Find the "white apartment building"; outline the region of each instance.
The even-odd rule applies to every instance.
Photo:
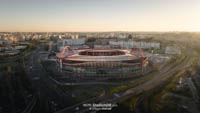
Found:
[[[176,47],[171,46],[167,46],[165,50],[165,54],[172,55],[180,55],[181,54],[181,50]]]
[[[58,40],[57,42],[57,46],[59,49],[59,51],[63,49],[64,47],[68,45],[69,46],[77,46],[84,45],[86,41],[86,39],[84,38],[80,38],[76,39],[68,39]]]
[[[125,41],[121,40],[122,41],[109,41],[109,44],[112,45],[119,45],[123,47],[130,48],[134,47],[134,46],[142,48],[151,48],[160,49],[160,43],[156,42],[144,42],[140,41],[142,42],[129,41]]]

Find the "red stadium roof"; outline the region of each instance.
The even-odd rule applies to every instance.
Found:
[[[89,62],[95,62],[102,61],[100,62],[107,61],[112,61],[110,62],[121,61],[138,60],[142,58],[135,54],[130,50],[126,49],[91,49],[73,50],[68,46],[66,46],[64,50],[57,54],[57,58],[62,59],[65,61],[72,61]]]

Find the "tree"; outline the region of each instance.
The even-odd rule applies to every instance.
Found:
[[[96,38],[91,38],[87,39],[87,42],[95,42],[96,40]]]

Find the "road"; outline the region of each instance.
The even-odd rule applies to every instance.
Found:
[[[150,80],[140,85],[136,86],[132,88],[130,88],[122,92],[118,93],[119,96],[117,98],[115,95],[107,96],[99,98],[94,99],[90,101],[87,101],[87,103],[117,103],[119,100],[127,98],[134,95],[134,94],[138,94],[143,92],[144,91],[149,90],[153,88],[154,88],[159,85],[165,81],[169,78],[173,76],[177,71],[178,70],[183,70],[189,66],[190,62],[192,58],[193,57],[185,57],[187,58],[183,60],[185,61],[180,61],[175,63],[171,63],[173,64],[169,66],[164,68],[157,73],[156,72],[156,76],[152,76],[154,77]],[[73,113],[73,112],[78,113],[91,112],[88,107],[83,107],[83,105],[81,104],[76,104],[75,106],[68,108],[66,108],[62,110],[55,112],[58,113],[68,113],[69,111]],[[78,110],[75,108],[79,108]]]
[[[131,96],[142,93],[142,92],[152,89],[157,87],[155,86],[158,86],[166,80],[172,76],[176,73],[176,70],[180,69],[180,70],[188,67],[185,67],[187,63],[188,61],[189,63],[189,58],[186,59],[186,60],[176,67],[166,72],[164,72],[159,76],[143,84],[127,90],[128,91],[123,92],[117,95],[121,95],[118,97],[111,97],[110,99],[103,101],[103,103],[110,102],[115,103],[122,99],[125,99],[130,97]],[[85,112],[89,110],[84,109],[82,110],[81,110],[77,113],[80,113],[84,111]]]
[[[48,102],[52,102],[56,105],[54,109],[60,109],[64,107],[68,106],[72,104],[74,104],[74,100],[70,97],[66,95],[60,90],[59,90],[53,82],[49,78],[47,71],[46,73],[45,71],[40,63],[40,58],[39,51],[41,50],[40,45],[38,45],[36,50],[32,52],[30,60],[30,66],[27,67],[27,72],[29,76],[32,80],[33,87],[37,90],[41,104],[41,110],[42,108],[43,110],[42,105],[43,100],[47,100]]]
[[[187,81],[189,87],[190,87],[192,93],[193,99],[197,104],[199,100],[198,91],[194,85],[194,84],[191,78],[189,78],[187,79],[188,83]]]

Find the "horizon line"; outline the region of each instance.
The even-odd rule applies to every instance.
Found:
[[[9,33],[20,33],[18,32],[26,33],[30,32],[35,33],[33,32],[38,33],[47,33],[45,32],[58,33],[68,32],[79,33],[89,33],[102,32],[100,33],[105,32],[156,32],[154,33],[159,32],[192,32],[190,33],[195,32],[200,32],[200,30],[198,31],[180,31],[176,30],[178,31],[175,30],[173,31],[0,31],[0,33],[6,32]]]

